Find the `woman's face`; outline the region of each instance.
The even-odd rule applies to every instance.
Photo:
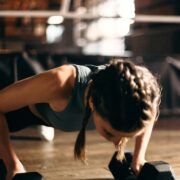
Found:
[[[125,137],[129,138],[137,136],[142,133],[143,130],[137,131],[139,132],[128,133],[122,132],[117,130],[113,128],[112,127],[108,121],[100,116],[96,111],[93,111],[92,113],[92,117],[94,121],[96,128],[100,135],[101,135],[106,139],[111,142],[116,146],[118,145],[121,139],[121,138]]]

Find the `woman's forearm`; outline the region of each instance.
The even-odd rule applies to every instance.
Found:
[[[134,159],[144,159],[145,157],[145,155],[147,148],[151,135],[153,127],[153,123],[151,124],[146,128],[144,132],[143,132],[139,135],[136,137],[135,143],[134,154]]]
[[[7,166],[12,166],[14,162],[15,165],[15,163],[18,159],[12,146],[10,141],[10,137],[8,127],[6,121],[6,119],[3,113],[0,113],[0,158],[2,158],[5,162]]]
[[[133,160],[131,166],[132,167],[134,172],[136,173],[134,174],[139,174],[140,171],[145,162],[146,162],[145,157],[146,152],[147,148],[151,135],[153,127],[153,123],[149,125],[140,135],[136,136],[135,142],[135,146],[134,151]]]

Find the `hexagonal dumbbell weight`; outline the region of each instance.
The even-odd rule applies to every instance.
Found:
[[[145,163],[140,172],[138,176],[136,176],[133,172],[131,168],[132,158],[133,157],[132,153],[128,152],[125,153],[125,158],[121,161],[116,160],[117,152],[115,152],[109,164],[109,168],[115,179],[116,180],[175,180],[175,175],[173,171],[172,170],[171,166],[167,163],[163,161],[157,161],[149,162]]]
[[[43,180],[43,177],[40,173],[36,172],[28,172],[26,173],[20,173],[16,174],[13,178],[13,180]],[[6,176],[7,172],[5,165],[2,159],[0,159],[0,180],[6,180]]]

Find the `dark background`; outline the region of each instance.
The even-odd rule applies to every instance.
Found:
[[[1,88],[8,84],[20,79],[33,75],[45,70],[67,63],[88,64],[86,63],[99,64],[105,63],[112,57],[118,57],[116,55],[109,56],[101,54],[96,54],[92,55],[84,54],[81,46],[77,46],[76,41],[74,38],[74,27],[75,19],[65,19],[62,25],[63,25],[65,30],[60,40],[53,43],[47,43],[44,32],[37,34],[33,32],[37,25],[41,25],[41,27],[47,27],[47,17],[41,17],[36,18],[26,17],[13,17],[9,16],[5,17],[0,16],[0,86]],[[150,68],[157,75],[162,86],[161,116],[180,116],[180,23],[164,23],[134,22],[130,28],[130,33],[125,36],[125,53],[118,56],[124,58],[129,58],[138,64],[142,64]],[[136,0],[135,3],[136,15],[156,15],[175,16],[179,17],[180,13],[180,0]],[[31,0],[33,1],[11,0],[6,1],[2,0],[0,2],[0,11],[5,10],[17,10],[21,11],[26,10],[58,10],[63,6],[63,1],[55,0]],[[90,6],[90,1],[81,0],[75,1],[72,0],[69,8],[69,12],[74,12],[79,5]]]

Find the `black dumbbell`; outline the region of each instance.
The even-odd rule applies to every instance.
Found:
[[[142,168],[138,176],[136,176],[131,168],[132,158],[133,157],[132,153],[128,152],[125,153],[125,158],[121,161],[116,160],[117,152],[115,152],[109,164],[109,168],[111,172],[115,179],[116,180],[175,180],[175,176],[169,164],[165,162],[161,161],[147,162]]]
[[[125,158],[121,161],[120,161],[116,159],[117,153],[118,152],[115,152],[109,164],[109,168],[112,174],[116,180],[131,180],[129,179],[133,180],[137,178],[136,177],[132,171],[130,167],[131,167],[132,157],[132,153],[128,152],[125,153]]]
[[[41,174],[37,172],[28,172],[26,173],[20,173],[16,174],[13,178],[13,180],[43,180],[43,178]]]
[[[7,172],[5,165],[2,159],[0,159],[0,179],[2,180],[6,180],[6,176]]]
[[[167,162],[161,161],[152,161],[154,162],[149,162],[145,163],[145,164],[142,168],[138,177],[138,180],[153,180],[151,179],[156,180],[176,180],[175,175],[171,167]]]
[[[43,180],[43,177],[40,173],[36,172],[28,172],[26,173],[20,173],[16,174],[13,178],[13,180]],[[2,159],[0,159],[0,180],[6,180],[6,176],[7,172],[5,165]]]

